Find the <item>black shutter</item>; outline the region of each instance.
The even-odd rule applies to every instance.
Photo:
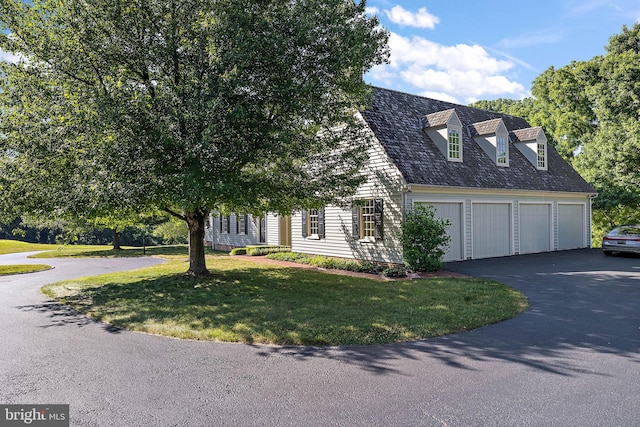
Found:
[[[222,220],[223,222],[223,217],[221,213],[220,212],[218,216],[219,222],[219,232],[222,233],[223,229],[223,225]]]
[[[306,210],[302,210],[301,216],[302,226],[302,237],[307,237],[308,233],[307,232],[307,212]]]
[[[242,215],[242,223],[241,232],[246,235],[247,233],[248,235],[248,213],[247,215],[246,213]]]
[[[235,223],[236,227],[235,228],[235,233],[236,235],[239,234],[240,228],[240,218],[238,214],[234,214],[236,220]]]
[[[321,240],[325,238],[325,209],[321,207],[318,211],[318,236]]]
[[[375,232],[375,240],[383,240],[383,199],[374,199],[374,210]]]
[[[227,233],[231,234],[230,219],[230,215],[225,217],[226,221],[226,226],[227,224],[226,230],[227,228]]]
[[[352,209],[352,235],[354,239],[360,239],[359,226],[359,208],[355,203]]]

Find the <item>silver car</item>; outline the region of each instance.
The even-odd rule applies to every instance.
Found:
[[[636,253],[640,254],[640,224],[634,225],[624,225],[615,228],[603,237],[602,244],[603,253],[606,255],[610,255],[615,252]]]

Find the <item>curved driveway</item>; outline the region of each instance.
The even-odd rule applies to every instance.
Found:
[[[451,263],[449,270],[498,280],[520,289],[529,297],[530,309],[514,319],[469,332],[418,342],[379,346],[338,348],[261,346],[185,341],[122,331],[94,321],[46,299],[38,290],[44,284],[65,278],[148,265],[153,259],[46,260],[57,267],[51,271],[0,278],[0,403],[70,403],[71,425],[86,426],[467,426],[636,426],[640,416],[640,258],[604,256],[597,250],[573,251]],[[7,256],[0,256],[0,263],[22,263]]]

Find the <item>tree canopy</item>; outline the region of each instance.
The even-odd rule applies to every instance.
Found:
[[[375,18],[365,15],[365,3],[351,0],[250,1],[242,0],[96,0],[34,1],[0,0],[0,48],[22,58],[19,63],[0,63],[0,183],[2,204],[33,212],[72,207],[88,215],[103,216],[116,210],[161,208],[186,221],[190,232],[190,274],[206,274],[203,243],[204,219],[213,207],[252,212],[274,211],[285,212],[308,205],[335,202],[353,193],[362,180],[359,169],[366,159],[364,128],[353,113],[368,102],[368,88],[361,79],[364,72],[387,59],[386,34]]]

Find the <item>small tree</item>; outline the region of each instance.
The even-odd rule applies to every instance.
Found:
[[[418,271],[436,271],[442,268],[443,264],[442,258],[449,244],[450,238],[446,232],[447,228],[451,223],[447,220],[441,219],[435,217],[435,210],[432,206],[416,205],[412,211],[406,214],[405,220],[402,226],[401,244],[402,243],[405,264],[409,267]]]

